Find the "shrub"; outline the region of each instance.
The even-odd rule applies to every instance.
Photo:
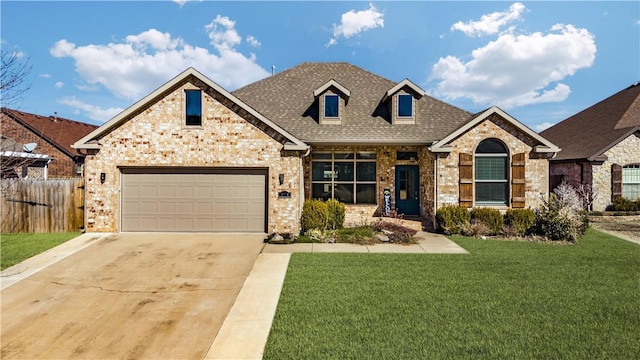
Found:
[[[616,211],[640,211],[640,199],[638,200],[632,200],[625,198],[621,197],[616,199],[613,204],[613,210]]]
[[[337,200],[333,199],[329,199],[326,203],[328,211],[328,220],[327,227],[333,230],[342,228],[344,226],[345,214],[345,205]]]
[[[529,233],[532,229],[535,223],[535,212],[531,209],[510,209],[505,212],[504,218],[504,224],[509,230],[504,232],[509,234],[507,235],[518,236],[523,236]]]
[[[327,204],[321,200],[312,199],[304,201],[301,219],[301,227],[303,232],[307,232],[308,230],[317,229],[323,231],[327,228],[329,213]]]
[[[455,205],[446,205],[436,210],[436,220],[439,228],[446,234],[456,234],[461,232],[462,226],[469,222],[470,218],[469,211],[465,208]]]
[[[496,235],[500,233],[502,229],[503,225],[503,217],[499,210],[490,208],[472,208],[470,215],[471,223],[480,223],[485,225],[488,229],[488,235]]]
[[[491,232],[488,226],[481,222],[477,222],[475,223],[466,223],[461,226],[461,231],[462,235],[474,237],[479,237],[491,234]]]
[[[585,225],[587,222],[585,213],[574,210],[565,202],[560,201],[555,194],[551,194],[548,200],[543,202],[540,208],[535,210],[535,232],[539,235],[553,241],[561,240],[575,242],[579,236],[583,235],[586,229]]]
[[[562,207],[568,207],[575,211],[583,210],[583,202],[575,188],[564,181],[560,185],[553,190],[557,200],[562,204]]]

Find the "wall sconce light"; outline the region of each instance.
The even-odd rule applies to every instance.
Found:
[[[284,180],[285,174],[279,174],[279,178],[278,176],[279,181],[279,185],[283,185],[284,184]]]
[[[106,179],[106,174],[104,173],[100,173],[100,180],[101,184],[105,184],[104,183]]]

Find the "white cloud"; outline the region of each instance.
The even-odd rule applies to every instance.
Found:
[[[536,125],[535,126],[535,130],[538,132],[540,132],[554,125],[555,125],[555,123],[547,122],[543,122],[543,123]]]
[[[257,47],[261,46],[261,44],[254,36],[250,35],[246,37],[246,41],[249,45],[253,47]]]
[[[48,73],[45,73],[37,75],[42,78],[51,78],[51,75]]]
[[[593,65],[596,52],[594,36],[586,29],[577,28],[572,25],[555,24],[547,34],[537,33],[521,35],[503,34],[483,47],[473,50],[470,59],[466,62],[454,56],[448,56],[440,59],[432,68],[431,80],[440,81],[432,91],[434,95],[449,99],[467,98],[480,105],[496,105],[506,108],[513,108],[531,104],[564,101],[570,93],[570,87],[559,82],[579,70]]]
[[[57,81],[54,85],[55,88],[59,88],[58,89],[63,87],[64,85],[64,83],[60,81]]]
[[[200,2],[204,0],[170,0],[177,4],[181,7],[183,6],[188,2],[192,2],[196,1]]]
[[[337,38],[341,36],[347,38],[360,34],[361,32],[379,27],[384,27],[383,13],[379,12],[370,2],[369,9],[360,11],[351,10],[341,15],[341,22],[339,25],[333,24],[333,36],[326,45],[327,47],[337,43]]]
[[[150,92],[182,71],[191,66],[197,69],[225,88],[231,90],[268,76],[268,72],[257,64],[255,54],[244,55],[234,48],[243,40],[234,28],[235,22],[226,17],[218,15],[212,22],[204,27],[215,51],[187,44],[184,40],[159,31],[155,29],[150,29],[144,32],[127,36],[123,41],[105,44],[92,44],[79,46],[65,39],[57,41],[50,50],[51,55],[58,58],[69,57],[74,58],[76,71],[86,83],[78,86],[89,89],[96,85],[101,85],[117,96],[129,100],[137,100]]]
[[[57,102],[63,105],[67,105],[75,108],[77,113],[81,112],[91,119],[97,121],[104,122],[110,119],[125,109],[119,108],[109,108],[105,109],[98,106],[93,105],[85,103],[77,99],[73,96],[62,98],[57,100]]]
[[[523,4],[518,2],[511,5],[508,10],[501,12],[495,12],[487,15],[483,15],[479,21],[470,21],[465,23],[460,21],[451,26],[451,31],[458,30],[469,36],[479,36],[487,34],[497,34],[503,26],[521,18],[521,14],[527,9]]]

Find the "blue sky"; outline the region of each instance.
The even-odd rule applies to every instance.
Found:
[[[454,1],[368,2],[239,1],[104,1],[39,2],[2,0],[1,5],[1,47],[30,61],[32,86],[12,108],[48,116],[56,112],[59,116],[96,124],[103,123],[188,67],[194,67],[230,91],[270,75],[274,65],[277,73],[305,62],[347,61],[396,82],[408,77],[432,96],[474,113],[496,104],[534,130],[539,131],[635,83],[640,81],[640,4],[636,1],[614,2],[468,2]]]

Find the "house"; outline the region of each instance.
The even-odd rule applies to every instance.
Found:
[[[593,200],[592,209],[596,211],[604,211],[618,196],[633,199],[640,199],[640,83],[637,83],[605,99],[541,132],[543,136],[561,147],[562,151],[550,161],[550,177],[552,189],[563,181],[577,188],[581,185],[595,195]]]
[[[37,147],[34,143],[26,144],[22,144],[12,139],[0,134],[0,179],[17,178],[23,178],[42,179],[46,180],[48,177],[48,165],[53,159],[47,155],[38,153],[35,148]]]
[[[241,231],[295,233],[299,231],[299,221],[303,200],[311,198],[336,199],[346,204],[348,219],[383,213],[395,209],[402,214],[433,218],[436,208],[446,204],[459,204],[466,207],[489,206],[499,209],[534,207],[548,194],[548,160],[560,149],[497,107],[473,114],[428,96],[423,89],[407,79],[396,83],[347,63],[304,63],[230,93],[193,68],[188,69],[75,143],[74,147],[86,152],[86,227],[88,231]]]
[[[37,144],[34,153],[46,154],[49,160],[47,174],[48,178],[73,177],[81,177],[85,156],[70,146],[76,141],[97,128],[97,126],[55,116],[43,116],[2,107],[0,120],[2,137],[7,141],[17,144]]]

